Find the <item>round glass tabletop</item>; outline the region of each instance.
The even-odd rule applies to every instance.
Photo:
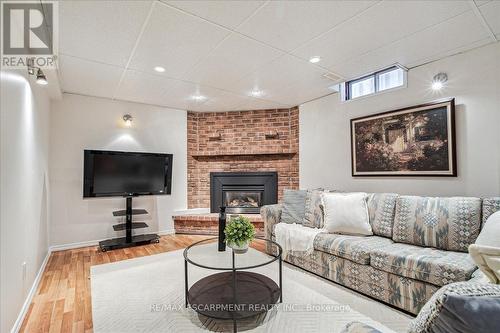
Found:
[[[196,266],[208,269],[217,270],[233,270],[233,252],[231,248],[227,246],[225,251],[218,251],[218,238],[214,237],[194,243],[187,247],[184,251],[184,257],[186,261]],[[237,270],[251,269],[269,264],[279,259],[282,253],[282,249],[280,245],[273,241],[261,238],[256,238],[250,243],[250,247],[246,253],[234,255],[234,269]],[[266,247],[268,252],[278,254],[276,255],[270,255],[262,252]]]

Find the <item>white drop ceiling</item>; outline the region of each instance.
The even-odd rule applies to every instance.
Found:
[[[60,1],[60,47],[59,68],[62,88],[64,92],[158,105],[173,108],[197,111],[224,111],[291,107],[333,93],[329,88],[334,84],[398,62],[409,68],[500,40],[500,1],[165,1]],[[314,64],[308,61],[311,56],[321,56],[321,62]],[[254,89],[262,92],[258,98],[250,95]],[[153,70],[156,66],[165,67],[163,74]],[[197,101],[192,98],[199,95],[206,97]]]

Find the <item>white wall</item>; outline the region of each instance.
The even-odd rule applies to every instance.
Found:
[[[169,153],[173,153],[172,195],[135,197],[133,203],[134,208],[144,208],[150,212],[147,222],[151,228],[138,230],[142,232],[173,231],[172,211],[187,208],[187,112],[140,104],[67,94],[63,94],[62,101],[54,102],[51,109],[50,140],[51,147],[50,162],[51,210],[50,245],[60,245],[99,240],[124,235],[113,232],[112,225],[118,222],[112,215],[112,210],[125,209],[125,198],[109,198],[83,199],[83,149],[93,149]],[[131,114],[133,118],[133,126],[129,128],[124,127],[122,119],[123,114]]]
[[[344,190],[376,192],[391,191],[403,194],[430,195],[458,195],[487,196],[500,195],[500,43],[488,46],[451,57],[410,70],[408,74],[408,87],[403,89],[347,102],[341,102],[339,93],[300,105],[300,188],[328,187]],[[375,177],[355,178],[351,176],[350,119],[401,107],[415,105],[445,97],[456,97],[456,115],[458,172],[458,178],[384,177]],[[431,92],[430,87],[431,78],[440,71],[448,74],[449,80],[445,88],[439,93]]]
[[[2,72],[1,77],[0,107],[1,121],[0,195],[1,275],[0,332],[8,332],[12,328],[38,272],[48,252],[48,196],[49,112],[50,103],[45,88],[29,83],[24,76],[16,72]],[[22,264],[26,263],[24,270]]]

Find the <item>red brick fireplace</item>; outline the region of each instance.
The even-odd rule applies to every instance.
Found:
[[[299,161],[298,157],[299,133],[299,109],[295,107],[290,109],[282,109],[247,111],[198,113],[189,111],[187,117],[188,149],[188,208],[210,208],[210,172],[241,172],[274,171],[278,173],[278,200],[282,199],[283,189],[288,188],[296,189],[299,185]],[[191,220],[192,217],[174,217],[177,232],[181,232],[189,226],[184,223],[182,229],[179,222]],[[258,216],[253,216],[252,221],[259,222]],[[199,220],[195,225],[204,226]],[[204,219],[214,219],[208,217]]]
[[[210,172],[278,171],[278,199],[281,199],[284,188],[298,188],[299,167],[298,152],[299,137],[298,108],[286,109],[249,111],[200,113],[188,111],[188,208],[210,207]]]

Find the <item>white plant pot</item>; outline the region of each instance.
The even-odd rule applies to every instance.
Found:
[[[231,248],[232,248],[234,253],[237,254],[242,254],[247,252],[248,251],[249,243],[248,241],[246,242],[240,246],[235,243],[228,243],[227,245]]]

